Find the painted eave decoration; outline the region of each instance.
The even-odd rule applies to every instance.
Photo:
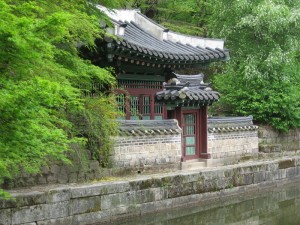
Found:
[[[193,75],[181,75],[173,73],[175,77],[171,79],[166,83],[164,83],[164,90],[156,93],[156,101],[165,103],[167,105],[179,107],[178,106],[196,107],[210,105],[214,102],[219,100],[220,96],[218,92],[212,90],[211,84],[207,84],[203,82],[203,74]]]
[[[224,40],[216,39],[203,38],[181,34],[171,31],[161,26],[145,16],[137,10],[110,10],[102,6],[97,5],[97,8],[107,14],[111,19],[114,25],[114,29],[108,28],[109,33],[116,35],[117,39],[108,38],[107,48],[109,53],[108,58],[111,62],[114,58],[121,61],[124,61],[142,65],[156,67],[179,68],[185,65],[195,65],[204,64],[215,61],[225,60],[229,60],[229,51],[224,48]]]

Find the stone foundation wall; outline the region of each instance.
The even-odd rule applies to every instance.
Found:
[[[148,171],[153,172],[171,171],[180,169],[182,153],[181,144],[181,130],[176,120],[163,120],[161,121],[123,121],[120,129],[122,136],[112,137],[115,141],[113,150],[111,155],[111,159],[114,165],[112,169],[103,169],[97,160],[88,160],[83,163],[82,158],[91,159],[90,155],[84,150],[74,145],[73,161],[72,159],[73,164],[68,166],[53,161],[51,166],[42,168],[41,173],[36,175],[30,175],[22,173],[15,180],[7,180],[1,188],[9,188],[29,186],[44,184],[65,183],[74,183],[95,180],[108,176],[117,175],[123,173]],[[258,146],[257,127],[252,125],[252,117],[239,118],[218,118],[209,120],[208,139],[208,152],[212,158],[207,160],[207,166],[215,166],[233,163],[242,156],[258,154]],[[84,158],[82,154],[87,154]]]
[[[50,184],[54,184],[77,183],[81,183],[86,181],[97,180],[104,177],[111,175],[114,171],[111,169],[106,169],[101,167],[100,163],[96,160],[92,160],[91,154],[85,149],[78,145],[72,145],[72,151],[69,158],[71,159],[72,163],[71,165],[67,165],[57,161],[52,161],[50,165],[42,167],[39,174],[29,174],[21,171],[18,176],[13,179],[6,179],[2,185],[0,183],[0,188],[9,189],[19,187],[25,187],[39,185]]]
[[[215,161],[214,165],[219,164],[229,163],[234,160],[238,159],[243,156],[250,155],[254,155],[258,153],[258,135],[257,130],[253,130],[247,131],[248,130],[244,131],[225,132],[219,133],[208,133],[208,151],[211,155],[211,159]]]
[[[39,185],[49,184],[53,184],[80,183],[93,180],[97,180],[107,176],[113,175],[115,172],[115,170],[111,169],[102,168],[98,160],[87,160],[86,162],[82,162],[82,164],[75,162],[71,165],[64,165],[58,162],[54,162],[52,165],[43,167],[40,174],[29,174],[22,172],[19,176],[12,180],[5,180],[4,184],[0,187],[8,189],[19,187],[25,187]]]
[[[205,205],[209,202],[221,201],[226,202],[226,199],[232,199],[234,195],[240,196],[252,192],[260,192],[260,190],[299,180],[300,176],[300,157],[290,157],[271,161],[261,162],[248,162],[243,164],[203,170],[169,174],[155,175],[138,177],[130,179],[111,182],[96,183],[81,185],[65,185],[54,188],[49,187],[45,188],[38,187],[20,191],[21,190],[10,191],[15,200],[5,201],[0,199],[0,224],[10,225],[14,224],[33,225],[64,225],[68,224],[73,225],[81,225],[99,223],[106,224],[110,221],[119,220],[123,220],[129,217],[135,217],[176,207],[184,207],[201,204]]]
[[[262,152],[269,153],[273,152],[290,151],[295,151],[300,150],[300,128],[291,130],[287,132],[283,133],[281,133],[268,126],[260,126],[258,136],[259,136],[260,150]]]
[[[124,173],[148,171],[153,171],[176,170],[180,168],[181,150],[181,133],[177,133],[172,135],[135,136],[114,137],[115,141],[115,145],[112,154],[112,159],[114,164],[112,169],[102,168],[98,160],[90,160],[82,161],[82,157],[73,154],[73,165],[64,165],[58,162],[53,162],[51,166],[43,167],[40,174],[32,174],[22,173],[16,178],[12,180],[6,180],[2,187],[8,189],[8,188],[23,187],[46,184],[53,184],[58,183],[62,184],[71,183],[77,183],[94,180],[97,180],[107,176],[116,175]]]
[[[181,134],[165,135],[138,136],[131,136],[115,137],[115,142],[113,154],[112,161],[115,162],[115,166],[121,168],[134,168],[142,171],[147,169],[151,170],[155,170],[155,168],[160,168],[179,169],[181,157]]]

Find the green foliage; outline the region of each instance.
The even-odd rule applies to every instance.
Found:
[[[5,190],[0,189],[0,199],[5,199],[3,200],[7,199],[11,199],[11,195],[7,192],[3,191]]]
[[[223,1],[211,0],[210,4],[212,15],[210,18],[210,30],[215,37],[226,38],[226,46],[230,49],[231,55],[231,59],[227,64],[224,71],[224,75],[215,78],[215,84],[222,95],[221,102],[217,107],[223,109],[223,113],[238,115],[243,115],[252,114],[255,120],[259,122],[270,124],[279,130],[286,131],[287,129],[300,126],[299,104],[300,100],[299,72],[300,64],[299,58],[300,40],[300,26],[299,1],[270,0],[256,1],[249,0],[231,1]]]
[[[202,36],[204,35],[204,31],[203,28],[193,25],[189,23],[177,21],[162,21],[160,24],[165,27],[173,31],[177,31],[176,32],[190,35],[197,36]]]
[[[102,116],[101,122],[104,124],[114,110],[110,107],[105,110],[95,112],[95,107],[86,108],[88,101],[82,98],[82,91],[78,87],[82,84],[89,84],[94,81],[109,85],[114,85],[114,79],[109,70],[103,69],[92,65],[89,61],[81,59],[78,52],[78,47],[83,46],[94,49],[94,39],[103,37],[105,31],[100,29],[99,21],[105,18],[91,4],[84,0],[55,0],[51,1],[41,0],[37,1],[23,0],[0,0],[0,132],[0,185],[6,178],[12,178],[18,174],[21,169],[31,173],[37,173],[41,167],[53,159],[69,163],[70,161],[66,156],[66,152],[70,150],[70,143],[81,144],[87,140],[78,134],[73,118],[74,116],[81,117],[87,113]]]
[[[197,22],[194,19],[194,15],[196,14],[198,7],[198,5],[196,1],[177,0],[174,0],[170,1],[158,1],[157,10],[158,8],[158,14],[157,16],[159,20],[167,20],[169,19],[193,23]]]
[[[91,0],[93,1],[88,1],[88,2],[96,4],[99,4],[107,7],[114,8],[125,8],[129,6],[130,6],[130,5],[133,0],[112,0],[114,1],[110,0]]]
[[[206,35],[206,30],[205,26],[206,22],[206,0],[160,0],[156,1],[142,0],[137,0],[132,3],[134,7],[142,8],[142,12],[147,14],[148,10],[154,10],[155,14],[153,19],[157,21],[162,25],[174,31],[191,35],[197,35],[201,36]]]
[[[101,96],[97,98],[85,98],[85,108],[82,119],[83,123],[78,128],[82,136],[87,138],[88,142],[87,143],[88,149],[91,153],[93,159],[98,159],[103,167],[111,167],[110,157],[113,141],[111,138],[111,135],[117,134],[117,124],[114,119],[119,116],[119,112],[116,110],[117,106],[116,99],[114,95],[109,96]]]

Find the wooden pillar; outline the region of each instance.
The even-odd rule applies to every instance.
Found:
[[[200,158],[208,159],[212,157],[211,156],[207,151],[208,134],[207,120],[208,122],[207,115],[207,106],[200,108],[200,147],[201,151],[200,154]]]
[[[174,118],[178,120],[178,124],[181,128],[182,126],[182,108],[180,107],[176,107],[174,111]]]

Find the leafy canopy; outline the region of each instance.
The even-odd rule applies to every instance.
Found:
[[[24,0],[0,0],[0,132],[0,184],[7,178],[12,178],[22,170],[34,173],[38,172],[41,166],[46,164],[52,159],[70,162],[65,154],[68,150],[71,143],[81,143],[85,140],[76,128],[72,115],[83,117],[88,114],[101,114],[87,107],[86,101],[82,96],[82,91],[78,88],[79,84],[89,84],[94,81],[114,85],[114,78],[108,70],[97,67],[79,57],[78,46],[94,47],[94,39],[103,37],[104,31],[99,28],[99,21],[105,19],[93,6],[90,2],[83,0],[55,0],[51,1],[43,0],[36,1]],[[100,111],[107,114],[98,118],[97,123],[103,118],[108,120],[113,110]],[[111,4],[120,4],[124,1],[107,1]],[[101,101],[105,101],[104,95]]]
[[[156,20],[165,26],[175,31],[195,35],[205,36],[208,31],[210,37],[225,39],[225,46],[230,49],[231,60],[219,70],[219,65],[212,65],[211,70],[223,71],[223,75],[215,76],[214,85],[222,95],[221,101],[212,108],[213,114],[238,115],[247,115],[252,114],[257,122],[269,124],[281,131],[300,126],[300,112],[299,108],[300,96],[300,78],[299,74],[300,62],[300,1],[282,0],[241,0],[237,1],[225,0],[196,0],[148,1],[138,0],[133,1],[146,12],[150,9],[156,10]]]
[[[300,76],[299,72],[300,64],[299,56],[300,48],[300,5],[299,1],[282,0],[262,0],[258,1],[248,0],[231,1],[227,0],[221,1],[209,0],[212,14],[209,29],[213,36],[226,39],[226,45],[230,50],[232,59],[226,64],[224,75],[215,77],[215,84],[223,95],[219,106],[224,113],[228,113],[236,115],[243,115],[252,114],[257,122],[267,123],[280,130],[284,131],[290,128],[299,127],[300,123]]]
[[[187,34],[194,35],[199,35],[201,36],[206,35],[205,27],[206,13],[206,0],[160,0],[156,1],[154,0],[150,1],[146,0],[134,0],[131,5],[135,8],[141,8],[143,13],[148,14],[155,17],[153,18],[162,25],[174,31]],[[149,13],[150,10],[153,13]]]

